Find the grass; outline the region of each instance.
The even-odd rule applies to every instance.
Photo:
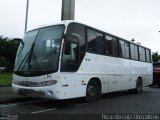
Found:
[[[0,72],[0,86],[9,85],[11,85],[12,81],[12,73],[10,73]]]

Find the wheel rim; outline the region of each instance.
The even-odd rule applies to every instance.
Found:
[[[92,85],[88,86],[88,87],[87,91],[88,95],[92,97],[96,95],[96,90],[95,86]]]

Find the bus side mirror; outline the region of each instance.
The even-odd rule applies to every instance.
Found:
[[[71,46],[70,42],[65,42],[65,47],[64,51],[65,55],[70,55],[71,53]]]

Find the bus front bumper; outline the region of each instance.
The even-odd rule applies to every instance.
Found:
[[[58,95],[59,91],[55,91],[54,87],[53,86],[39,87],[29,87],[19,86],[12,83],[12,89],[14,94],[18,94],[19,95],[32,97],[36,98],[40,98],[55,99],[61,99],[60,95],[59,93]]]

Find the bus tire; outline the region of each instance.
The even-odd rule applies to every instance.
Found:
[[[88,102],[94,102],[100,100],[101,97],[101,93],[100,86],[98,86],[97,82],[94,80],[90,80],[87,86],[86,93],[85,101],[86,100]]]
[[[135,93],[138,94],[142,93],[142,80],[139,78],[138,77],[136,84]]]

